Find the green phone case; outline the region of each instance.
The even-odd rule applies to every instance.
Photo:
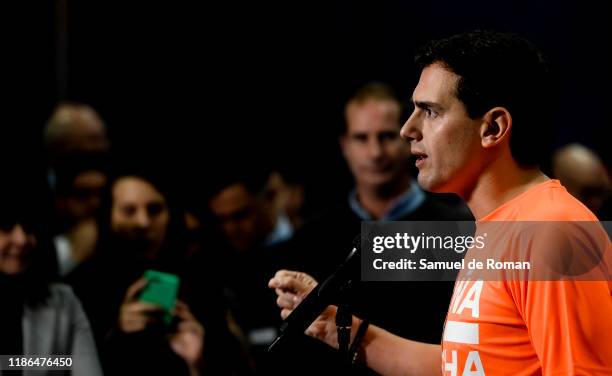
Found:
[[[139,300],[159,305],[164,308],[165,313],[163,318],[165,323],[168,324],[172,321],[172,316],[171,312],[176,302],[180,281],[179,277],[173,274],[161,272],[153,270],[147,270],[144,275],[148,282],[146,286],[143,289],[139,297]]]

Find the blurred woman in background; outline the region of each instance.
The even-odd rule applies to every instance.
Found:
[[[69,277],[92,319],[98,342],[103,350],[103,361],[106,372],[130,372],[180,375],[217,374],[243,374],[249,371],[248,358],[229,328],[222,288],[212,277],[211,266],[189,259],[182,212],[175,204],[174,197],[165,180],[152,173],[137,171],[128,171],[117,175],[111,180],[101,208],[100,228],[100,240],[94,257],[76,269]],[[162,321],[159,307],[140,301],[139,294],[148,282],[142,276],[147,269],[176,274],[180,279],[179,300],[173,312],[174,317],[171,326]]]
[[[0,185],[0,296],[2,302],[0,312],[0,355],[34,355],[38,356],[63,355],[71,357],[73,362],[72,371],[65,371],[66,374],[81,375],[101,375],[102,373],[90,325],[79,301],[69,286],[52,282],[55,275],[54,258],[50,238],[44,234],[49,226],[47,212],[48,202],[38,182],[32,180],[19,178],[10,174]],[[45,371],[23,371],[23,375],[31,372],[41,376]]]

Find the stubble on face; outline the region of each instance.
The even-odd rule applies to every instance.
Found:
[[[400,107],[398,103],[388,100],[369,99],[362,103],[353,102],[348,105],[346,114],[347,126],[346,134],[342,138],[342,147],[345,158],[358,185],[378,190],[388,186],[397,185],[397,181],[406,173],[406,162],[409,155],[408,146],[399,136],[400,114]]]
[[[402,129],[402,136],[410,141],[411,152],[417,156],[418,178],[419,184],[426,190],[436,192],[451,192],[461,194],[475,177],[480,169],[478,159],[481,142],[479,131],[480,119],[471,119],[468,115],[464,104],[457,98],[456,89],[459,76],[439,64],[434,64],[425,68],[422,73],[418,84],[413,93],[414,111]]]

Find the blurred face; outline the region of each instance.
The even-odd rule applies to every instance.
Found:
[[[293,224],[297,227],[301,224],[301,217],[300,213],[304,205],[305,195],[303,185],[295,183],[287,183],[279,172],[274,172],[271,176],[268,185],[270,190],[273,194],[275,207],[280,211],[285,213]]]
[[[482,168],[480,164],[481,142],[479,131],[482,119],[470,119],[464,105],[456,96],[456,87],[459,76],[445,69],[440,64],[433,64],[423,70],[418,84],[413,93],[414,111],[401,130],[402,137],[410,141],[410,152],[417,157],[416,165],[419,170],[418,179],[419,185],[426,190],[436,192],[452,192],[460,194],[466,192],[475,181]]]
[[[36,244],[36,240],[34,236],[26,232],[20,224],[17,224],[10,229],[0,229],[0,272],[9,275],[16,275],[25,271],[29,265],[31,260],[31,253]]]
[[[79,173],[73,180],[72,189],[70,193],[65,199],[66,208],[71,218],[75,220],[80,220],[94,216],[100,205],[101,192],[106,184],[106,175],[99,171],[92,170]]]
[[[210,208],[221,224],[222,229],[231,245],[238,251],[245,251],[261,244],[272,228],[271,207],[269,203],[264,202],[264,198],[257,197],[252,193],[242,184],[236,183],[227,187],[217,194],[210,202]]]
[[[166,201],[160,192],[156,190],[154,186],[142,179],[135,177],[125,177],[116,181],[113,187],[112,192],[111,229],[119,237],[142,244],[148,253],[154,253],[161,247],[165,239],[170,217]]]
[[[587,160],[583,161],[573,160],[573,165],[560,172],[555,172],[555,176],[559,178],[570,194],[577,198],[587,206],[591,210],[596,213],[600,210],[608,196],[610,188],[609,180],[604,165],[600,162],[596,160]]]
[[[400,108],[398,104],[389,100],[369,99],[362,103],[351,102],[347,107],[346,115],[347,127],[346,134],[342,136],[341,141],[342,151],[357,184],[374,188],[384,187],[394,183],[399,178],[405,178],[409,149],[408,144],[399,137],[400,121]]]

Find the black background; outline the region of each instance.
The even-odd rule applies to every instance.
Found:
[[[59,1],[55,0],[3,5],[1,13],[3,113],[3,147],[36,144],[45,121],[60,98],[93,104],[108,124],[116,153],[126,158],[144,158],[192,176],[205,176],[211,165],[221,166],[229,159],[263,157],[268,163],[283,164],[322,192],[341,193],[350,183],[335,139],[335,129],[341,122],[342,104],[354,89],[370,80],[388,81],[407,102],[417,78],[412,59],[416,47],[429,39],[480,28],[517,32],[533,40],[548,56],[557,79],[557,103],[550,140],[554,147],[575,140],[594,147],[610,166],[610,148],[606,130],[609,125],[611,25],[605,2],[501,1],[343,1],[231,2]],[[66,76],[59,79],[57,42],[58,10],[65,3],[67,39]]]

